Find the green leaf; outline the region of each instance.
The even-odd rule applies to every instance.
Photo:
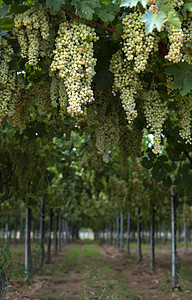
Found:
[[[145,7],[146,7],[148,0],[123,0],[121,4],[120,3],[120,7],[133,7],[137,5],[139,1],[140,3],[141,1],[142,6]]]
[[[179,62],[181,63],[174,64],[170,66],[166,69],[166,73],[170,74],[174,76],[174,81],[172,87],[174,89],[179,89],[181,95],[184,96],[189,93],[192,89],[192,83],[191,85],[192,79],[192,66],[189,64],[185,62]]]
[[[185,19],[187,18],[187,11],[188,11],[192,12],[192,3],[190,2],[191,3],[188,2],[186,3],[185,3],[181,10],[181,12]]]
[[[163,180],[163,185],[167,190],[171,187],[172,183],[170,176],[166,176],[168,177],[164,177]]]
[[[171,5],[162,3],[160,1],[159,6],[159,11],[164,13],[166,17],[167,23],[170,24],[171,24],[178,28],[181,28],[181,22],[178,14]]]
[[[8,6],[12,4],[12,0],[3,0],[4,3]]]
[[[19,14],[17,13],[22,13],[29,9],[29,6],[25,5],[18,5],[14,3],[15,4],[12,4],[10,9],[10,13]]]
[[[0,30],[12,30],[13,28],[14,22],[13,18],[9,18],[7,17],[3,19],[0,19]]]
[[[65,0],[46,0],[46,4],[48,8],[52,9],[52,8],[57,11],[59,11],[60,7],[65,4]]]
[[[83,18],[85,18],[91,20],[92,20],[93,16],[93,14],[97,12],[99,7],[101,6],[99,0],[91,0],[93,1],[87,0],[72,0],[71,4],[75,6],[76,10],[76,14]]]
[[[167,19],[167,23],[174,25],[176,28],[181,28],[181,22],[179,17],[175,11],[170,11],[168,14]]]
[[[149,170],[151,169],[153,165],[153,161],[148,159],[149,158],[145,157],[142,159],[142,166]]]
[[[117,12],[119,12],[120,8],[116,3],[107,3],[107,5],[106,5],[103,3],[101,3],[101,8],[100,6],[98,14],[100,15],[100,16],[102,20],[102,21],[107,22],[112,22],[114,19]]]
[[[159,168],[159,164],[155,164],[152,170],[152,177],[159,182],[160,182],[165,178],[167,174],[166,170],[162,167],[163,168]]]
[[[123,28],[122,23],[118,23],[115,27],[115,28],[118,32],[123,33]],[[118,34],[114,32],[113,33],[113,39],[115,42],[119,42],[121,38],[122,37]]]
[[[9,7],[3,3],[1,7],[0,8],[0,18],[4,18],[9,10]]]
[[[143,16],[142,17],[141,21],[145,23],[145,26],[146,32],[152,32],[154,28],[155,26],[159,32],[160,31],[163,25],[164,20],[166,16],[163,12],[159,12],[158,14],[153,14],[153,12],[147,10]]]

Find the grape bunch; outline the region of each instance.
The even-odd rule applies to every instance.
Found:
[[[134,69],[131,63],[124,59],[123,58],[123,54],[121,50],[118,50],[112,57],[110,64],[110,70],[114,75],[113,91],[112,91],[115,96],[117,92],[120,92],[120,98],[122,102],[122,105],[126,113],[128,122],[131,123],[137,116],[137,112],[136,108],[135,97],[140,88],[141,88],[141,84],[139,80],[137,72]]]
[[[109,152],[111,148],[112,143],[115,142],[117,143],[119,140],[119,121],[118,108],[115,100],[111,92],[111,88],[106,90],[100,91],[97,90],[95,93],[95,102],[88,105],[87,110],[87,128],[86,130],[87,134],[91,135],[97,150],[97,153],[102,156],[103,161],[107,163],[109,160]]]
[[[13,48],[8,44],[7,40],[5,40],[0,34],[0,87],[4,87],[6,86],[9,74],[9,70],[10,62],[12,61],[12,57],[14,52],[13,53]]]
[[[5,86],[1,86],[0,91],[0,119],[1,121],[6,114],[7,114],[11,115],[14,111],[14,101],[13,94],[15,89],[16,81],[16,72],[12,70],[10,71],[9,69],[7,81]]]
[[[44,82],[40,82],[36,87],[35,90],[35,94],[37,109],[39,115],[43,115],[50,110],[51,110],[50,90],[50,86],[48,81]]]
[[[66,89],[63,80],[57,75],[59,74],[52,74],[51,79],[50,92],[50,96],[52,103],[52,104],[54,107],[56,103],[59,103],[60,107],[60,112],[63,111],[65,112],[67,107],[67,98],[68,100]]]
[[[181,49],[183,45],[183,39],[184,37],[183,30],[175,27],[175,26],[171,24],[167,24],[169,25],[166,25],[166,29],[168,32],[168,36],[170,44],[169,51],[165,58],[174,63],[177,63],[181,61],[182,60],[182,56]]]
[[[158,39],[156,38],[154,33],[145,33],[145,24],[141,21],[142,13],[138,12],[128,14],[122,21],[123,25],[123,32],[124,32],[122,36],[123,40],[123,45],[122,49],[125,54],[126,59],[129,61],[133,61],[133,65],[135,72],[139,73],[145,70],[147,65],[147,61],[151,52],[158,50]]]
[[[81,23],[71,23],[65,22],[60,24],[56,41],[53,60],[50,69],[50,75],[57,73],[58,77],[62,80],[63,84],[63,95],[60,97],[64,97],[66,92],[69,104],[67,111],[71,114],[81,115],[83,112],[83,106],[88,103],[93,101],[94,99],[93,91],[91,85],[95,72],[94,68],[96,63],[96,59],[94,57],[93,42],[96,42],[98,39],[93,28]]]
[[[52,23],[50,21],[50,17],[48,13],[48,9],[41,4],[37,6],[33,6],[29,9],[23,13],[16,15],[14,19],[14,26],[13,33],[17,38],[20,45],[21,51],[21,56],[24,58],[28,58],[29,65],[36,65],[38,62],[39,56],[46,56],[52,50],[54,43],[54,32]]]
[[[159,13],[158,12],[158,1],[156,0],[148,0],[147,4],[149,8],[149,11],[151,11],[155,14]]]
[[[0,50],[1,48],[0,55],[1,60],[0,63],[0,116],[0,121],[8,114],[10,117],[14,112],[15,106],[17,105],[17,101],[20,96],[20,86],[17,79],[18,78],[17,74],[15,70],[10,69],[10,64],[12,61],[13,52],[13,48],[8,44],[7,40],[3,39],[0,35]]]
[[[182,0],[177,1],[179,0],[166,0],[165,3],[166,3],[173,7],[174,8],[180,8],[184,5],[184,1]]]
[[[17,76],[14,70],[13,72],[12,70],[13,74],[14,81],[12,81],[8,89],[12,91],[10,101],[8,105],[7,115],[10,116],[8,120],[11,126],[16,127],[20,127],[18,128],[25,129],[26,127],[26,123],[29,116],[29,110],[27,104],[25,103],[26,93],[23,76],[22,74],[17,74]]]
[[[184,97],[181,97],[181,95],[178,95],[177,98],[177,104],[179,115],[179,126],[180,128],[179,133],[182,138],[186,141],[186,143],[192,144],[191,128],[191,124],[192,118],[191,119],[192,107],[192,94],[190,94]]]
[[[162,150],[161,141],[161,137],[164,123],[166,118],[167,110],[166,104],[162,102],[159,94],[157,90],[149,90],[143,92],[144,108],[144,112],[146,119],[147,123],[147,127],[151,127],[154,137],[153,144],[154,148],[153,151],[156,155],[158,153]]]
[[[189,14],[185,20],[184,20],[182,24],[183,36],[183,55],[182,59],[183,63],[184,61],[190,64],[192,63],[192,53],[191,49],[192,39],[192,16],[190,15]]]

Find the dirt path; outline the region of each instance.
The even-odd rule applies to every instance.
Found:
[[[68,300],[83,299],[81,300],[107,299],[122,300],[126,299],[137,300],[141,299],[146,300],[158,299],[169,300],[192,300],[192,284],[189,282],[181,282],[183,291],[171,292],[170,270],[170,247],[166,246],[159,247],[157,250],[157,268],[155,272],[149,271],[149,254],[144,252],[143,255],[143,262],[139,265],[136,264],[136,249],[132,249],[131,256],[128,256],[120,251],[116,246],[104,244],[94,246],[99,248],[99,254],[91,257],[80,256],[74,261],[69,255],[75,246],[80,254],[84,246],[80,243],[67,246],[63,251],[59,253],[57,257],[53,257],[53,261],[50,265],[45,265],[40,274],[34,276],[34,283],[30,286],[23,285],[23,282],[11,282],[11,291],[7,292],[6,299],[15,300],[29,299],[60,300],[58,299]],[[192,249],[187,250],[187,256],[185,248],[180,248],[179,253],[186,265],[191,265],[192,257]]]

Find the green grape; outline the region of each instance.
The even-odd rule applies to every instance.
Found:
[[[43,82],[39,84],[38,84],[35,90],[36,105],[37,105],[38,114],[41,115],[45,114],[47,111],[51,110],[51,106],[50,91],[50,85],[48,81],[44,82]]]
[[[138,12],[128,14],[122,21],[123,25],[123,32],[124,32],[122,36],[123,40],[123,45],[122,49],[125,54],[126,59],[129,61],[133,61],[133,67],[136,72],[139,73],[145,70],[147,65],[147,61],[151,52],[158,50],[158,40],[155,33],[145,33],[145,25],[143,21],[141,23],[142,13]]]
[[[161,137],[164,123],[166,118],[167,110],[166,104],[162,102],[159,94],[158,91],[154,90],[148,90],[143,93],[144,108],[144,112],[146,119],[147,123],[147,127],[151,127],[154,137],[153,143],[154,147],[153,151],[156,155],[158,153],[162,150],[161,141]]]
[[[53,55],[52,54],[54,43],[55,32],[54,30],[55,26],[53,25],[54,19],[50,14],[48,9],[41,4],[37,6],[33,6],[29,9],[23,13],[16,15],[14,19],[14,26],[13,33],[17,38],[20,45],[21,51],[21,56],[24,58],[28,58],[29,65],[36,65],[38,62],[39,56],[45,57]]]
[[[13,115],[8,119],[9,123],[14,127],[18,127],[24,130],[26,128],[26,124],[29,116],[29,111],[28,107],[25,102],[24,104],[23,104],[15,110]]]
[[[177,96],[177,104],[179,115],[179,125],[180,129],[179,132],[180,136],[184,139],[186,143],[192,144],[191,129],[191,125],[192,117],[191,119],[192,107],[192,94],[190,94],[184,97],[181,97],[181,95]]]
[[[91,86],[92,81],[95,74],[94,68],[97,60],[93,56],[94,53],[93,48],[93,42],[96,42],[98,39],[95,34],[94,29],[84,24],[81,24],[64,22],[60,25],[57,38],[55,47],[53,60],[50,69],[51,70],[50,75],[51,75],[57,72],[59,78],[61,78],[63,82],[64,91],[60,97],[63,98],[63,95],[66,93],[69,104],[67,109],[68,113],[79,115],[83,113],[83,106],[88,103],[94,100],[93,92]]]
[[[119,137],[119,120],[118,109],[114,98],[110,90],[102,91],[95,91],[95,105],[93,104],[88,105],[87,110],[87,134],[92,135],[92,140],[97,149],[97,153],[102,156],[104,162],[108,163],[109,157],[109,152],[111,148],[111,144],[114,142],[118,143]]]
[[[190,64],[192,63],[192,54],[191,50],[192,36],[192,19],[191,15],[188,15],[186,19],[182,22],[183,38],[183,55],[182,59],[183,63],[184,61]]]
[[[173,88],[172,87],[174,79],[174,77],[172,75],[168,74],[166,74],[166,80],[167,92],[169,95],[173,93]]]
[[[118,50],[112,57],[110,64],[110,71],[114,74],[113,93],[115,96],[117,92],[120,92],[120,98],[122,101],[122,105],[126,113],[128,122],[131,123],[137,116],[136,106],[135,102],[135,98],[137,94],[142,87],[142,83],[141,85],[137,72],[134,69],[131,62],[127,62],[129,61],[123,59],[122,51]]]
[[[68,100],[66,89],[63,80],[57,75],[59,74],[52,74],[51,78],[50,95],[53,106],[56,106],[59,101],[60,108],[60,112],[63,111],[65,112],[67,107],[67,98]]]
[[[168,32],[168,36],[170,44],[169,51],[165,58],[172,62],[177,63],[181,61],[182,57],[181,49],[183,45],[183,30],[175,27],[175,26],[171,24],[167,24],[169,25],[166,25],[166,29]]]
[[[174,8],[180,8],[184,5],[184,1],[183,0],[177,1],[179,0],[166,0],[165,3],[166,3],[173,7]]]
[[[9,69],[10,63],[12,59],[13,53],[13,48],[8,44],[7,40],[5,40],[0,34],[0,88],[6,87],[7,81],[8,81],[9,73]]]
[[[158,12],[158,1],[156,0],[148,0],[147,4],[149,8],[149,11],[151,11],[155,14],[159,13]]]
[[[16,71],[12,70],[9,70],[7,74],[7,80],[6,85],[0,85],[0,120],[2,120],[5,116],[6,115],[10,116],[11,115],[14,113],[14,110],[17,103],[18,91],[17,84]]]

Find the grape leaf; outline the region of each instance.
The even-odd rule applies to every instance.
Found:
[[[180,94],[183,96],[187,95],[192,89],[192,84],[191,86],[192,78],[192,66],[189,64],[185,62],[179,62],[181,63],[174,64],[170,66],[166,69],[166,73],[170,74],[174,76],[174,80],[172,86],[173,89],[179,89]]]
[[[4,18],[9,10],[9,7],[3,3],[0,8],[0,18]]]
[[[116,3],[107,3],[107,5],[106,5],[103,3],[101,3],[101,6],[98,13],[100,16],[102,20],[102,21],[106,22],[110,21],[111,22],[114,20],[115,16],[116,13],[119,12],[120,8]]]
[[[3,0],[4,3],[8,6],[12,4],[12,0]],[[2,3],[2,2],[1,1],[1,3]]]
[[[181,28],[181,22],[178,14],[173,8],[171,5],[165,4],[160,2],[158,7],[159,11],[163,12],[166,16],[166,22],[173,25],[178,28]]]
[[[119,24],[116,24],[115,28],[117,31],[122,33],[123,32],[123,28],[122,23],[117,23]],[[114,32],[113,33],[113,39],[116,43],[117,42],[121,39],[121,36],[118,34]]]
[[[145,23],[145,26],[146,32],[152,32],[155,26],[156,26],[157,30],[160,31],[163,25],[164,20],[166,16],[163,12],[159,12],[158,14],[153,14],[153,12],[147,10],[143,16],[142,17],[141,21]]]
[[[190,2],[191,3],[188,2],[186,3],[185,3],[181,10],[181,12],[185,19],[187,18],[187,11],[188,11],[192,12],[192,3]]]
[[[101,5],[100,4],[99,0],[80,0],[72,0],[71,4],[75,6],[76,10],[76,14],[83,18],[85,18],[91,20],[92,20],[93,16],[94,12],[95,14],[96,9],[100,8]]]
[[[7,17],[3,19],[0,19],[0,30],[12,30],[13,28],[14,22],[13,18],[9,18]]]
[[[59,11],[60,7],[64,4],[65,4],[65,0],[46,0],[46,4],[48,8],[52,9],[52,7],[55,11]]]
[[[145,156],[142,160],[142,166],[147,169],[150,170],[153,166],[153,160],[151,160],[146,157]]]
[[[178,28],[181,28],[181,22],[179,17],[175,11],[170,11],[168,14],[167,19],[167,23],[171,24]]]
[[[120,7],[133,7],[137,5],[139,1],[140,3],[141,1],[142,6],[145,7],[146,7],[148,0],[123,0],[121,4],[120,3]]]

